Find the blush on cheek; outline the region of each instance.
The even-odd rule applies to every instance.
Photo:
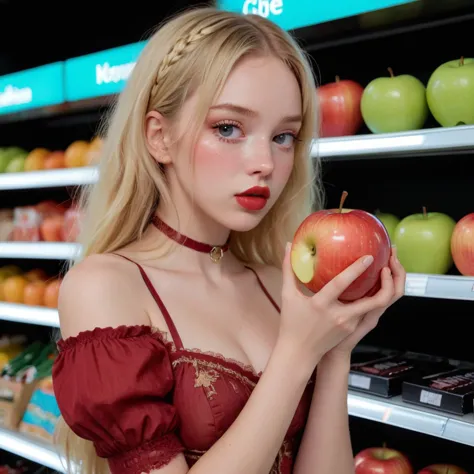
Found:
[[[229,149],[229,146],[221,142],[214,136],[206,136],[199,139],[194,149],[194,164],[196,168],[213,176],[222,176],[222,174],[231,173],[238,168],[238,160]]]

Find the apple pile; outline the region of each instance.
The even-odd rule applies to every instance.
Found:
[[[414,474],[415,470],[409,458],[403,453],[397,450],[384,446],[382,447],[374,447],[365,449],[358,453],[354,458],[355,474]],[[419,470],[416,474],[469,474],[465,470],[458,466],[450,464],[433,464]]]
[[[389,236],[383,224],[373,215],[365,211],[342,208],[348,194],[345,190],[342,195],[339,208],[319,211],[311,214],[301,223],[294,236],[291,251],[291,265],[294,273],[300,282],[312,292],[316,293],[331,280],[358,259],[366,255],[372,255],[374,260],[370,267],[347,288],[340,296],[341,301],[353,301],[368,295],[374,294],[380,287],[380,274],[382,269],[388,265],[391,252],[391,246]]]
[[[396,245],[398,257],[407,272],[414,273],[437,274],[446,274],[454,264],[462,276],[474,276],[474,213],[468,214],[457,222],[446,214],[438,212],[428,212],[424,206],[422,212],[413,214],[400,219],[393,214],[376,211],[375,215],[384,224],[392,242]]]
[[[335,82],[322,85],[318,88],[318,98],[321,118],[320,137],[338,137],[356,135],[364,123],[372,133],[397,133],[422,129],[430,113],[442,128],[474,124],[474,58],[461,58],[441,64],[431,75],[426,86],[415,76],[408,74],[396,75],[392,68],[388,68],[388,75],[375,78],[365,87],[351,79],[341,80],[337,77]]]
[[[22,148],[14,146],[12,147],[0,148],[0,173],[26,172],[55,169],[80,167],[93,165],[97,163],[100,153],[102,145],[102,138],[96,137],[89,142],[84,140],[77,140],[70,144],[66,150],[51,150],[40,147],[34,149],[29,152]]]

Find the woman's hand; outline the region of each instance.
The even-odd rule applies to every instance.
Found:
[[[381,281],[382,291],[384,287],[389,288],[394,287],[394,293],[389,303],[386,307],[369,311],[361,320],[354,332],[331,350],[323,357],[326,359],[342,358],[349,361],[352,351],[361,340],[372,330],[377,326],[380,318],[389,306],[393,304],[403,296],[405,292],[406,274],[405,270],[397,258],[396,248],[392,247],[392,253],[388,267],[384,268],[381,275]]]
[[[288,244],[283,267],[282,307],[279,336],[276,349],[282,346],[288,351],[297,354],[303,365],[306,361],[313,370],[323,356],[337,347],[333,354],[347,354],[359,339],[370,330],[387,307],[403,294],[404,272],[400,264],[393,263],[394,279],[391,275],[389,269],[384,269],[381,288],[375,295],[346,304],[339,301],[340,296],[373,262],[373,256],[362,257],[330,281],[317,293],[311,296],[304,295],[300,290],[290,263]]]

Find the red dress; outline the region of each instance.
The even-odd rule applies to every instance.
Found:
[[[98,328],[58,342],[59,354],[53,368],[53,379],[56,398],[64,420],[78,436],[93,442],[98,456],[107,458],[111,474],[139,474],[163,467],[182,451],[190,467],[221,437],[234,421],[246,403],[260,377],[253,368],[218,354],[185,348],[170,315],[142,267],[137,264],[144,281],[164,316],[172,341],[163,333],[148,326],[123,326],[115,328]],[[313,378],[306,389],[270,474],[291,474],[298,441],[304,428],[311,401]],[[253,269],[259,285],[275,308],[280,310]]]

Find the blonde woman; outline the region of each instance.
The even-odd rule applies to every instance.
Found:
[[[309,63],[290,35],[259,16],[243,16],[206,8],[185,12],[163,25],[148,42],[117,104],[107,130],[99,180],[87,199],[87,216],[82,237],[85,257],[68,272],[61,289],[59,307],[62,338],[58,344],[60,352],[54,367],[54,389],[65,422],[59,425],[58,439],[72,463],[84,473],[143,474],[350,474],[353,468],[346,401],[350,351],[377,322],[383,311],[403,294],[405,275],[394,254],[381,275],[381,289],[374,295],[346,305],[338,302],[338,295],[371,264],[371,257],[361,258],[317,294],[307,296],[298,289],[285,248],[299,223],[314,208],[320,207],[316,164],[308,155],[317,128],[315,88]]]

